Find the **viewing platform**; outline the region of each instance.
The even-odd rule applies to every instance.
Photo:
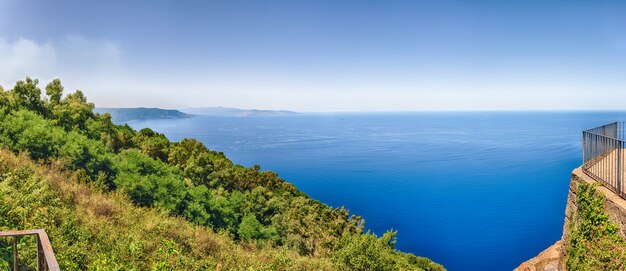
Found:
[[[626,151],[624,150],[626,143],[624,131],[625,122],[614,122],[602,126],[583,131],[582,144],[582,149],[583,163],[582,168],[583,172],[597,181],[601,182],[609,189],[626,200],[626,188],[624,183],[626,179]]]

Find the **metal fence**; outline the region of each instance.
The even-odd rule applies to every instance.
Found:
[[[583,165],[582,170],[588,175],[598,181],[602,182],[607,187],[617,194],[626,199],[624,179],[626,179],[626,170],[624,167],[626,163],[626,153],[624,149],[626,145],[624,130],[625,122],[614,122],[609,124],[583,131],[582,144]]]
[[[19,237],[30,235],[35,235],[37,238],[37,271],[60,271],[60,269],[47,234],[43,229],[37,229],[35,230],[9,231],[4,232],[0,232],[0,237],[13,237],[12,243],[13,245],[13,270],[16,271],[18,270],[18,250],[17,243]]]

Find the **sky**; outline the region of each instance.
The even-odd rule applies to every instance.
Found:
[[[352,1],[346,0],[320,1],[170,1],[0,0],[0,85],[7,89],[26,76],[40,79],[42,90],[53,78],[60,78],[67,91],[81,90],[99,107],[149,107],[178,108],[216,106],[267,109],[283,109],[307,112],[348,111],[519,110],[624,110],[626,98],[626,1]]]

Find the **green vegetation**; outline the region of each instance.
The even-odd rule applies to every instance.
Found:
[[[28,156],[13,157],[5,153],[0,168],[0,229],[44,228],[48,231],[62,268],[68,270],[201,270],[209,269],[266,270],[445,270],[440,266],[427,259],[394,250],[395,232],[390,231],[379,238],[370,232],[363,233],[364,221],[343,208],[334,209],[305,195],[270,171],[261,171],[259,166],[247,168],[234,164],[222,153],[209,150],[200,142],[191,138],[172,143],[163,135],[148,129],[136,131],[126,125],[114,125],[109,114],[95,114],[94,107],[79,90],[63,97],[63,87],[58,79],[45,87],[47,97],[42,99],[37,80],[28,79],[17,82],[13,89],[0,92],[0,142],[15,154],[24,153]],[[0,250],[0,271],[10,258],[10,251]],[[6,240],[0,240],[0,249],[7,247]]]
[[[574,222],[570,224],[570,229],[569,236],[566,240],[566,260],[567,270],[575,271],[578,270],[584,271],[589,270],[624,270],[626,267],[626,242],[618,233],[618,226],[609,220],[609,216],[604,209],[604,198],[596,189],[595,185],[585,184],[578,184],[577,205],[577,216],[572,219]]]
[[[181,218],[170,217],[165,211],[154,208],[141,208],[134,206],[128,196],[120,192],[100,192],[98,188],[81,182],[81,173],[64,171],[61,163],[53,162],[48,165],[37,165],[25,155],[16,156],[6,151],[0,151],[0,230],[43,228],[49,233],[58,261],[63,270],[213,270],[217,269],[230,270],[333,270],[333,264],[328,259],[320,257],[304,257],[284,248],[267,246],[258,242],[239,244],[225,233],[215,233],[206,227],[196,226]],[[35,239],[31,237],[21,238],[18,245],[20,253],[20,270],[35,270]],[[0,270],[12,270],[7,267],[12,265],[10,239],[0,237]]]

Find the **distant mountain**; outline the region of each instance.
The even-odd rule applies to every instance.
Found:
[[[97,108],[93,111],[100,114],[105,113],[110,113],[113,121],[118,123],[122,122],[126,122],[136,120],[161,119],[167,119],[186,118],[193,117],[193,115],[184,113],[177,110],[166,109],[152,108],[147,108],[141,107],[139,108]]]
[[[204,107],[202,108],[191,108],[181,109],[181,111],[186,113],[198,115],[226,116],[264,116],[287,115],[291,115],[298,114],[297,112],[284,110],[270,110],[248,109],[243,109],[224,107]]]

